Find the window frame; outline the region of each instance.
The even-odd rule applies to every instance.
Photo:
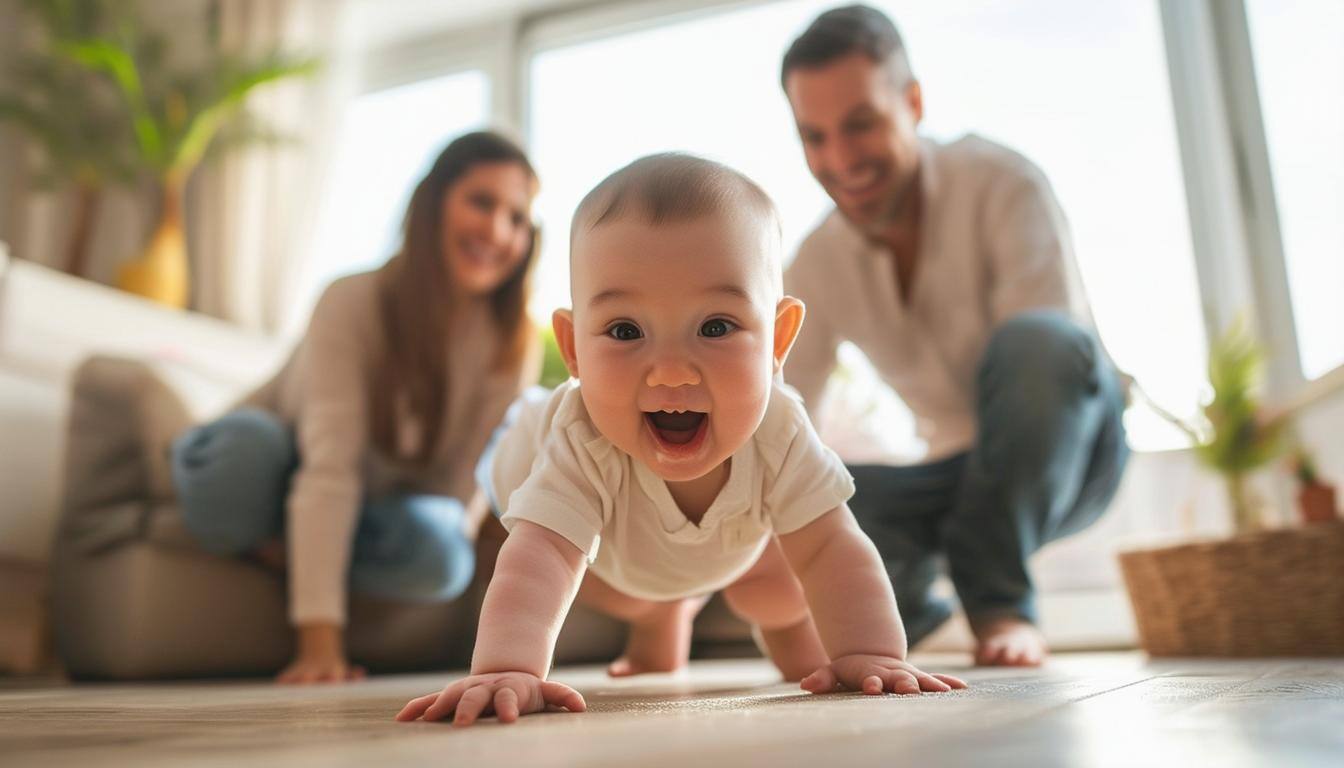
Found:
[[[352,98],[418,82],[475,70],[483,72],[487,79],[490,96],[490,117],[493,124],[507,131],[517,131],[520,125],[516,107],[519,80],[515,72],[518,18],[507,18],[486,23],[437,30],[418,37],[389,41],[362,54]]]
[[[1258,89],[1245,0],[1160,0],[1183,163],[1185,170],[1198,273],[1205,304],[1206,335],[1211,339],[1240,315],[1248,318],[1267,352],[1267,393],[1272,402],[1293,405],[1308,404],[1344,387],[1344,363],[1310,381],[1302,374],[1300,351],[1262,109]]]

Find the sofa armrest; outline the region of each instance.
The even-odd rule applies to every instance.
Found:
[[[183,403],[144,362],[96,355],[78,366],[73,377],[62,488],[63,493],[58,538],[77,548],[106,546],[108,542],[138,533],[143,526],[143,516],[154,503],[173,499],[168,453],[172,439],[191,424],[191,417]]]

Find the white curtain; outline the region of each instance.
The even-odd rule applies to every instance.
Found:
[[[189,198],[189,221],[195,309],[261,332],[278,333],[309,248],[320,197],[319,192],[348,82],[343,41],[348,0],[218,0],[221,47],[225,52],[255,56],[278,50],[297,56],[318,55],[324,63],[317,77],[288,79],[260,88],[248,101],[248,110],[271,128],[294,141],[233,150],[199,171]]]

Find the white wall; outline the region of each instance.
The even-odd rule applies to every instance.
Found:
[[[1303,413],[1298,422],[1300,433],[1305,443],[1316,451],[1320,471],[1325,478],[1344,488],[1344,393],[1338,393]]]

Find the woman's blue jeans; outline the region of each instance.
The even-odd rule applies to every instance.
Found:
[[[1026,560],[1044,544],[1081,530],[1099,518],[1113,497],[1129,454],[1122,420],[1124,397],[1118,377],[1091,333],[1056,311],[1034,311],[1011,318],[994,333],[979,368],[976,395],[978,435],[970,451],[932,463],[909,467],[850,466],[857,488],[849,506],[884,558],[912,644],[936,629],[950,614],[950,606],[930,596],[929,589],[938,573],[940,555],[945,556],[959,599],[970,617],[1013,614],[1034,622],[1038,616]]]
[[[251,552],[267,541],[284,537],[285,509],[291,478],[300,461],[293,431],[264,410],[242,408],[183,434],[172,445],[172,471],[185,525],[204,548],[217,554],[238,555]],[[352,589],[365,594],[401,601],[448,601],[460,595],[471,581],[475,566],[474,548],[463,532],[463,505],[456,499],[436,495],[406,494],[367,499],[361,508],[352,545],[349,580]]]

